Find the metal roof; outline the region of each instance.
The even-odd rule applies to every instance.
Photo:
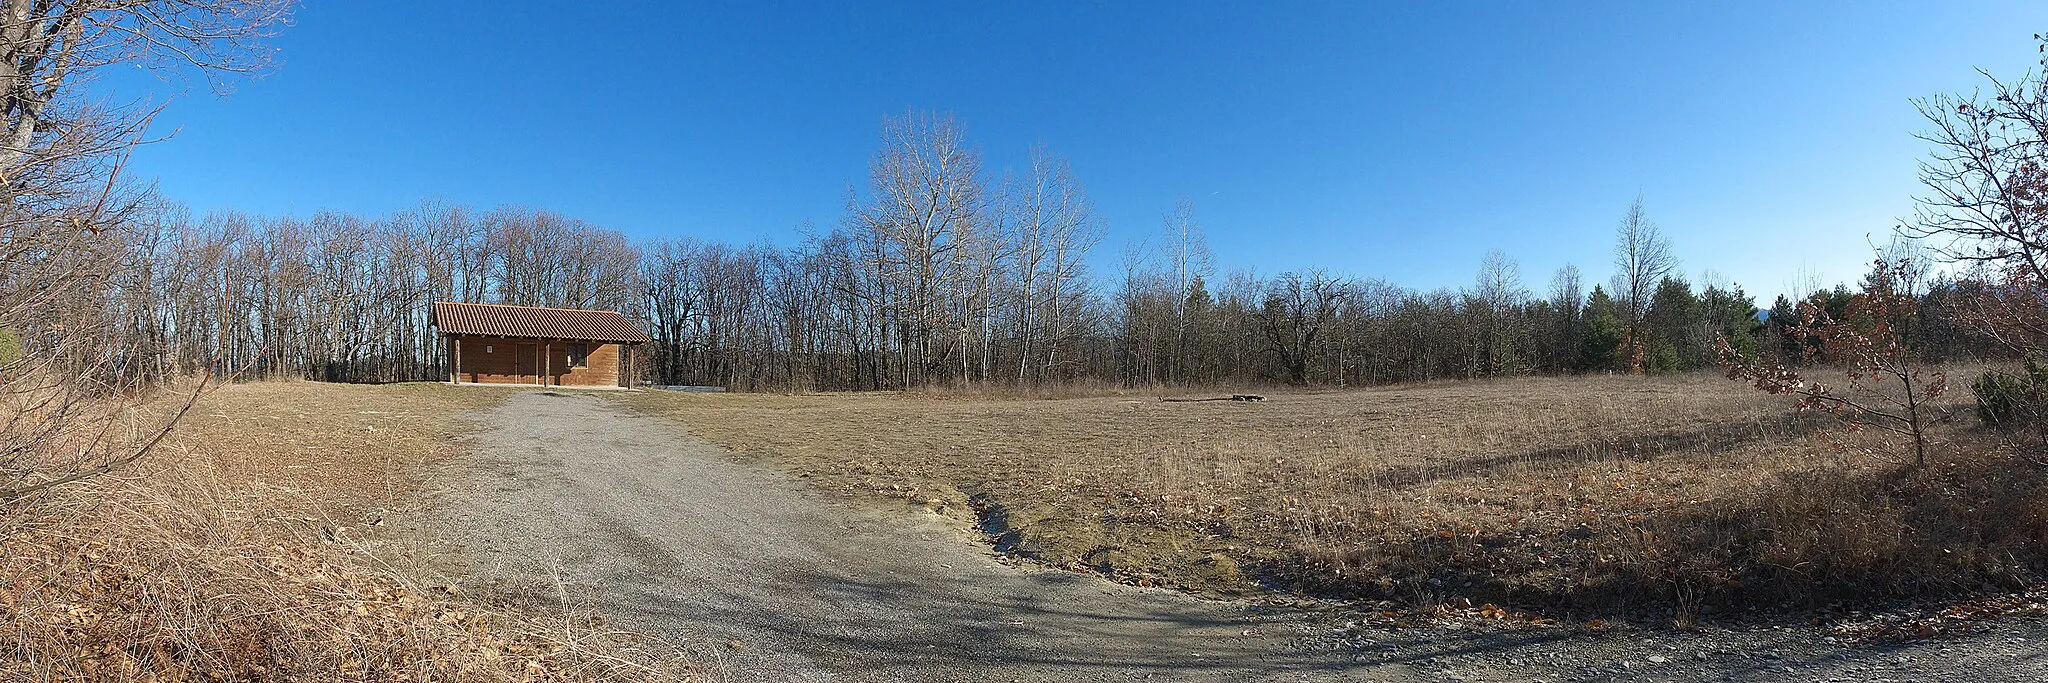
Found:
[[[449,302],[434,302],[433,307],[433,323],[444,334],[468,334],[545,339],[557,339],[620,343],[639,343],[651,341],[650,337],[624,315],[614,311],[605,311]]]

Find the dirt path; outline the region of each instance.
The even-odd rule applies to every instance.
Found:
[[[1828,644],[1812,630],[1578,636],[1559,630],[1512,632],[1442,629],[1366,630],[1345,628],[1341,616],[1203,601],[1170,591],[1125,587],[1082,575],[1005,566],[965,530],[939,516],[877,510],[833,500],[783,475],[744,465],[659,418],[631,414],[594,395],[525,392],[479,417],[475,459],[436,503],[440,512],[417,527],[466,563],[467,580],[590,604],[625,627],[660,635],[734,680],[967,681],[1206,680],[1634,680],[1918,679],[1956,676],[1977,680],[2038,680],[2048,675],[2048,626],[2030,620],[2001,624],[1992,633],[1888,649],[1848,649]]]

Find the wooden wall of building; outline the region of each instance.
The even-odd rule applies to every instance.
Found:
[[[586,343],[588,357],[584,367],[569,367],[568,342],[556,342],[550,349],[552,374],[550,384],[565,386],[621,386],[619,362],[621,357],[619,344]]]
[[[460,354],[460,382],[471,383],[519,384],[538,384],[540,380],[538,344],[534,342],[484,337],[466,337],[453,340],[461,347],[451,350],[451,354]]]
[[[589,351],[584,367],[570,366],[570,345],[577,342],[474,336],[461,336],[449,338],[451,360],[459,358],[459,382],[494,384],[543,384],[558,386],[627,386],[626,379],[630,370],[630,352],[624,345],[582,342]]]

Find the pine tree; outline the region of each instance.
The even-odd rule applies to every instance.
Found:
[[[1782,362],[1790,363],[1797,362],[1803,355],[1803,345],[1799,337],[1791,331],[1799,322],[1793,302],[1783,294],[1777,296],[1765,322],[1766,333],[1770,341],[1769,347],[1774,351]]]
[[[1709,285],[1700,295],[1700,309],[1704,323],[1710,330],[1709,339],[1719,336],[1728,340],[1732,349],[1746,357],[1754,357],[1764,345],[1765,327],[1753,298],[1745,294],[1739,285],[1728,290]],[[1699,359],[1703,363],[1713,363],[1716,359],[1710,356]]]
[[[1700,326],[1700,306],[1686,281],[1676,277],[1665,277],[1658,284],[1646,316],[1649,371],[1660,373],[1682,372],[1692,369],[1710,350],[1711,339]]]
[[[1595,285],[1588,299],[1584,320],[1586,324],[1579,337],[1582,341],[1578,364],[1578,370],[1589,372],[1612,370],[1617,367],[1621,348],[1626,338],[1627,327],[1615,302],[1600,285]]]

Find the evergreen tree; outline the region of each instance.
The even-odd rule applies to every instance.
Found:
[[[1704,321],[1709,327],[1713,337],[1726,338],[1733,349],[1745,357],[1754,357],[1765,344],[1765,327],[1753,298],[1745,294],[1739,285],[1726,290],[1711,285],[1701,293],[1700,308]],[[1711,364],[1716,360],[1710,357],[1701,359],[1701,364]],[[1710,345],[1705,351],[1713,353]]]
[[[1832,289],[1823,289],[1815,292],[1807,298],[1807,302],[1824,311],[1827,319],[1834,320],[1844,320],[1848,315],[1849,305],[1852,295],[1845,285],[1838,285]],[[1824,345],[1818,337],[1796,335],[1800,355],[1794,357],[1803,360],[1809,358],[1822,362],[1833,362],[1822,352]]]
[[[1676,344],[1669,340],[1658,340],[1651,343],[1645,364],[1647,374],[1668,374],[1682,372],[1690,368],[1681,355]]]
[[[1612,370],[1616,368],[1620,360],[1620,349],[1626,339],[1627,325],[1616,303],[1599,284],[1595,286],[1590,294],[1584,317],[1585,327],[1578,336],[1581,340],[1578,370],[1590,372]]]
[[[1704,338],[1704,331],[1700,324],[1700,307],[1687,282],[1679,277],[1665,277],[1658,284],[1646,316],[1649,357],[1646,361],[1651,371],[1660,373],[1681,372],[1692,369],[1705,360],[1705,354],[1711,352],[1710,339]]]
[[[1783,294],[1777,296],[1765,322],[1766,333],[1770,342],[1769,347],[1776,354],[1782,362],[1791,363],[1796,362],[1802,357],[1803,347],[1798,336],[1791,331],[1794,326],[1798,324],[1798,317],[1793,302]]]

